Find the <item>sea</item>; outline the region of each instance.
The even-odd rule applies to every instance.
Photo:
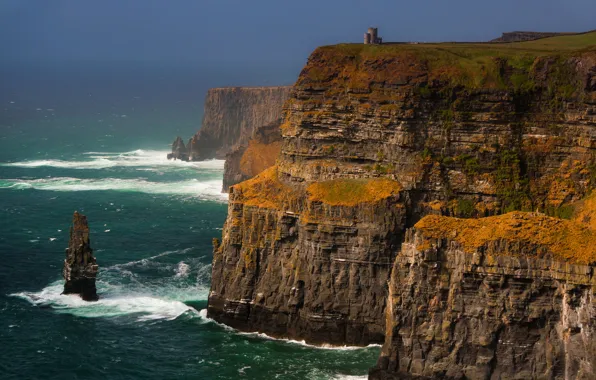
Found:
[[[227,210],[227,195],[221,193],[224,161],[218,160],[189,163],[165,159],[171,143],[178,134],[186,139],[200,128],[204,95],[208,87],[228,85],[287,84],[294,79],[285,72],[273,78],[219,68],[208,73],[192,67],[168,67],[140,65],[29,65],[0,66],[0,253],[0,379],[363,379],[379,354],[380,347],[314,347],[298,341],[272,339],[263,334],[239,332],[207,318],[206,311],[211,272],[212,238],[220,237]],[[61,295],[63,284],[61,272],[74,210],[89,217],[91,245],[100,267],[97,282],[99,302],[85,302],[73,295]]]

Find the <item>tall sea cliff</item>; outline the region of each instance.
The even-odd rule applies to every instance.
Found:
[[[530,377],[567,378],[590,378],[594,352],[591,344],[570,343],[569,337],[586,338],[594,326],[591,277],[593,247],[561,255],[553,246],[526,236],[509,245],[507,233],[491,243],[490,258],[508,270],[473,258],[475,250],[447,250],[451,242],[427,244],[438,253],[428,259],[409,248],[422,232],[411,229],[427,215],[440,215],[452,220],[489,217],[516,210],[537,212],[519,218],[544,218],[537,233],[550,228],[550,222],[573,216],[575,207],[593,190],[596,178],[596,33],[507,44],[336,45],[316,49],[293,87],[281,128],[283,141],[276,165],[230,189],[228,213],[221,240],[215,242],[208,316],[244,331],[257,331],[319,344],[362,345],[385,342],[383,358],[371,376],[386,379],[402,376],[487,379],[509,377],[506,367],[523,368],[511,357],[535,355],[535,362],[550,363],[529,371]],[[482,296],[476,283],[461,296],[462,278],[479,270],[489,281],[504,281],[503,294],[509,289],[528,294],[521,308],[471,309]],[[432,278],[419,275],[406,281],[428,278],[445,283],[411,302],[397,297],[409,268],[419,256],[439,271]],[[457,301],[461,308],[449,307],[449,328],[433,319],[410,316],[425,310],[424,297],[432,298],[439,289],[447,289],[434,304],[441,310]],[[485,349],[455,350],[456,346],[470,344],[476,335],[462,335],[458,328],[469,329],[486,325]],[[538,252],[546,261],[540,265],[559,269],[538,276],[551,284],[536,283],[536,269],[515,270]],[[537,293],[559,294],[555,308],[532,320]],[[507,317],[507,339],[495,338],[496,319],[489,316],[494,310],[517,314]],[[412,335],[432,326],[448,329],[441,336],[445,344],[421,344],[440,336],[431,334],[414,341]],[[523,341],[518,331],[536,335],[531,347],[522,347],[515,353],[503,347]],[[453,240],[460,227],[448,223],[444,238]],[[570,221],[582,234],[591,237],[592,231],[579,222]],[[468,260],[479,269],[453,266],[451,256],[462,263]],[[511,264],[500,256],[523,257],[522,263]],[[571,357],[576,349],[591,352],[579,359]],[[569,322],[575,314],[584,316],[581,323]],[[535,344],[555,346],[536,352]],[[588,277],[573,280],[578,269]],[[563,229],[558,239],[572,239]],[[577,293],[569,284],[582,284]],[[551,343],[555,333],[561,343]],[[539,324],[526,329],[528,321]]]
[[[281,118],[283,104],[288,98],[291,87],[287,86],[279,86],[275,87],[238,87],[216,88],[209,89],[205,99],[204,114],[201,129],[182,147],[189,161],[198,161],[215,158],[224,159],[227,153],[239,145],[246,145],[256,129],[274,122]],[[178,138],[173,147],[173,153],[177,153]]]

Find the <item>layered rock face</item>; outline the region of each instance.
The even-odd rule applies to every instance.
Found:
[[[73,216],[73,222],[70,231],[70,236],[69,245],[66,251],[66,257],[63,268],[63,277],[65,281],[63,294],[79,294],[84,301],[97,301],[99,298],[96,291],[96,278],[98,270],[98,266],[92,250],[90,246],[89,229],[86,216],[75,212]]]
[[[390,259],[397,248],[406,220],[399,187],[395,181],[381,179],[374,181],[331,181],[314,185],[305,190],[295,189],[279,181],[277,167],[272,167],[253,179],[231,188],[228,220],[224,228],[222,244],[215,247],[208,311],[210,317],[239,329],[253,331],[257,330],[276,336],[298,337],[317,344],[351,344],[364,345],[382,340],[384,321],[380,316],[384,308],[386,283],[392,263]],[[359,198],[346,200],[342,193],[359,189]]]
[[[226,154],[223,181],[223,192],[228,192],[229,187],[252,178],[268,168],[274,165],[281,149],[282,139],[280,128],[283,119],[279,119],[273,123],[256,128],[256,129],[246,145],[239,145]]]
[[[588,264],[596,262],[596,235],[591,231],[572,222],[529,213],[511,213],[502,216],[468,220],[434,216],[425,217],[409,231],[394,264],[386,313],[386,338],[377,367],[370,372],[371,379],[517,379],[596,379],[596,341],[592,338],[596,328],[596,282],[593,277],[594,267]]]
[[[205,100],[204,115],[201,128],[197,134],[190,139],[187,145],[189,160],[194,161],[217,158],[221,159],[237,145],[246,145],[256,128],[275,122],[281,117],[284,103],[288,98],[291,90],[291,86],[280,86],[278,87],[248,87],[214,88],[209,90]]]
[[[550,51],[527,44],[496,45],[342,45],[319,48],[311,55],[294,88],[281,129],[283,142],[277,166],[244,183],[231,187],[228,217],[220,243],[215,246],[208,315],[235,328],[320,343],[363,345],[383,341],[389,275],[406,230],[427,214],[473,217],[493,215],[516,209],[539,210],[552,215],[564,215],[568,204],[580,200],[594,187],[596,134],[596,54],[592,51]]]

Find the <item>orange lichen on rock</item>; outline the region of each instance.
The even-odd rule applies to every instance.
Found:
[[[281,141],[277,141],[267,144],[262,143],[252,140],[250,140],[247,148],[241,158],[240,165],[240,169],[243,174],[250,176],[256,175],[268,168],[274,165],[281,148]]]
[[[580,223],[592,229],[596,230],[596,191],[583,200],[575,204],[575,212],[572,219],[573,220],[578,223]]]
[[[251,179],[236,185],[231,188],[231,194],[233,194],[232,202],[241,202],[248,206],[254,206],[262,208],[281,209],[291,200],[296,198],[296,194],[291,188],[279,181],[278,177],[277,166],[273,166],[260,173],[259,175]]]
[[[518,244],[519,249],[515,254],[545,255],[550,253],[554,257],[571,263],[584,264],[596,263],[596,233],[592,230],[575,222],[551,217],[536,213],[512,212],[504,215],[475,219],[463,219],[431,215],[424,217],[415,226],[425,237],[436,239],[447,239],[458,242],[466,251],[473,252],[491,242],[500,241]],[[501,252],[505,255],[510,255],[515,252]]]
[[[318,201],[335,206],[352,206],[363,203],[373,203],[389,197],[393,195],[397,195],[402,188],[397,181],[384,178],[376,178],[372,179],[338,179],[310,184],[307,189],[310,201]]]

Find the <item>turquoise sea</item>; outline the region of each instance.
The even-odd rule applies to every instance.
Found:
[[[82,73],[58,69],[42,74],[17,76],[2,72],[7,81],[0,96],[0,334],[0,379],[329,379],[362,378],[375,362],[380,348],[314,348],[299,342],[276,340],[257,334],[240,333],[207,319],[205,311],[210,280],[211,238],[220,236],[227,209],[227,196],[221,193],[223,161],[188,163],[166,161],[166,154],[175,135],[190,136],[200,125],[203,95],[210,83],[195,72],[155,75],[140,70]],[[100,268],[98,280],[99,303],[85,303],[75,296],[62,296],[61,270],[72,214],[75,209],[89,217],[92,244]]]

